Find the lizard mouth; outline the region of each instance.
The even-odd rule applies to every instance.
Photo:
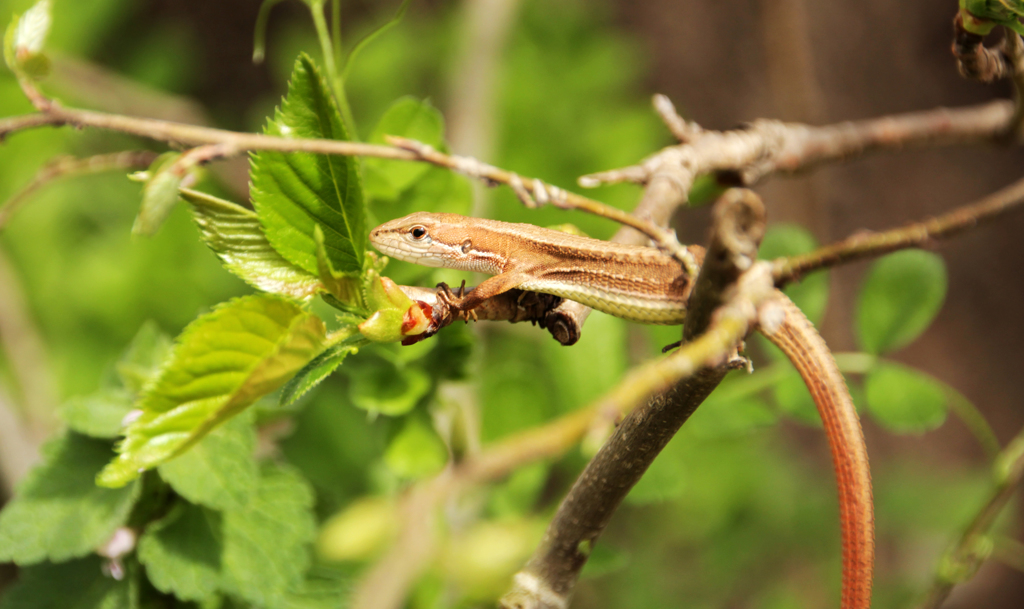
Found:
[[[413,252],[399,246],[381,241],[373,240],[371,235],[371,241],[376,249],[382,253],[392,258],[412,263],[430,267],[443,267],[443,261],[439,255],[429,252]]]

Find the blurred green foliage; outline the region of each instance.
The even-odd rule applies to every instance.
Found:
[[[380,554],[395,532],[397,499],[411,482],[436,474],[452,456],[591,404],[619,381],[629,366],[656,353],[668,331],[641,332],[618,319],[594,313],[579,344],[568,350],[534,327],[457,325],[416,346],[350,346],[317,363],[291,405],[261,401],[204,437],[187,452],[120,490],[97,488],[92,478],[114,455],[111,444],[136,401],[163,372],[172,336],[217,304],[252,290],[225,271],[203,244],[184,204],[175,207],[154,238],[130,236],[143,190],[122,175],[95,175],[47,185],[0,235],[0,255],[10,258],[59,383],[65,431],[47,446],[44,461],[0,515],[0,559],[22,564],[21,583],[0,594],[0,609],[40,606],[135,607],[157,598],[166,606],[338,607],[365,562]],[[788,422],[819,424],[812,401],[792,367],[770,351],[756,361],[757,373],[733,373],[654,462],[595,549],[577,597],[580,606],[635,607],[736,605],[780,609],[834,604],[839,576],[839,534],[830,462],[820,433]],[[607,4],[529,0],[521,8],[498,70],[496,164],[567,187],[584,173],[632,163],[671,141],[648,105],[643,85],[646,61],[638,41],[612,27]],[[479,490],[466,503],[409,603],[419,609],[491,603],[538,541],[547,519],[594,447],[586,445],[555,461],[532,464]],[[946,287],[941,258],[909,251],[875,263],[861,293],[856,317],[867,366],[846,370],[869,416],[891,432],[922,433],[945,421],[947,392],[938,380],[881,359],[922,333],[940,308]],[[443,109],[463,23],[456,8],[413,5],[408,15],[362,51],[344,81],[358,135],[375,142],[386,133],[410,135],[443,148]],[[879,531],[898,556],[915,556],[965,523],[986,489],[984,474],[954,471],[932,476],[922,463],[876,464]],[[417,210],[469,212],[473,192],[465,178],[433,167],[368,161],[361,166],[369,206],[348,244],[358,243],[373,224]],[[257,208],[273,197],[310,204],[265,230],[276,251],[307,275],[325,280],[324,259],[330,271],[365,271],[361,246],[346,252],[344,239],[334,240],[333,257],[302,214],[330,198],[326,181],[297,198],[278,192],[256,196]],[[62,129],[17,134],[0,146],[0,201],[12,195],[49,159],[61,153],[81,156],[147,144],[108,134]],[[49,48],[83,59],[116,45],[109,32],[131,20],[137,4],[126,0],[58,1]],[[189,90],[191,47],[188,27],[156,22],[119,67],[137,80],[172,90]],[[316,54],[317,42],[310,25],[288,22],[270,40],[267,62],[278,90],[234,110],[258,130],[283,92],[299,51]],[[492,217],[544,225],[571,221],[591,236],[608,237],[616,227],[600,219],[555,209],[525,210],[506,188],[488,192]],[[901,607],[921,587],[932,566],[918,561],[895,561],[898,566],[879,575],[876,607]],[[106,578],[93,551],[124,524],[140,530],[138,550],[121,559],[122,581]],[[779,226],[765,238],[763,257],[810,251],[817,243],[800,227]],[[828,303],[828,277],[820,273],[787,290],[813,320],[820,319]],[[392,261],[384,273],[399,283],[430,285],[462,276]],[[319,169],[349,176],[345,194],[326,204],[337,212],[362,195],[352,162],[312,158]],[[395,14],[394,2],[345,25],[345,40],[359,40]],[[31,110],[9,73],[0,74],[0,116]],[[600,199],[628,209],[639,193],[628,185],[597,190]],[[0,361],[4,393],[20,396],[9,361]],[[277,118],[277,130],[308,108],[293,100]],[[336,310],[317,303],[311,310],[337,331]],[[317,115],[335,137],[344,130],[323,106]],[[14,0],[1,4],[3,18],[32,4]],[[293,257],[279,244],[302,242]]]

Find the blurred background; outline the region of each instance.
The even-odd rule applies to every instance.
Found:
[[[571,189],[580,175],[632,163],[672,142],[648,102],[653,92],[669,95],[682,114],[707,128],[724,129],[763,117],[821,124],[1008,97],[1009,85],[983,86],[960,78],[949,50],[956,1],[802,0],[632,1],[578,0],[413,1],[406,17],[360,55],[346,84],[357,126],[364,138],[393,99],[409,94],[428,99],[445,113],[451,149]],[[173,335],[204,309],[250,289],[224,270],[201,242],[182,208],[152,240],[130,237],[141,188],[117,172],[58,181],[36,192],[0,235],[0,505],[58,425],[54,410],[67,398],[93,391],[140,326],[149,319]],[[581,584],[574,607],[832,607],[839,571],[832,473],[819,429],[784,420],[780,425],[738,434],[683,433],[616,517],[603,542],[615,551]],[[297,52],[319,53],[308,13],[298,1],[280,3],[271,13],[265,64],[250,61],[258,0],[54,0],[53,74],[45,87],[68,105],[258,132],[280,99]],[[959,237],[937,249],[949,267],[949,296],[934,326],[894,358],[945,381],[977,405],[1004,444],[1024,425],[1020,378],[1024,291],[1024,217],[1017,215]],[[800,223],[823,243],[861,229],[881,229],[933,215],[981,197],[1021,177],[1024,155],[1017,149],[988,146],[879,155],[793,177],[777,177],[758,187],[774,223]],[[866,422],[879,514],[878,607],[907,607],[931,579],[938,557],[984,498],[988,482],[985,455],[958,419],[924,435],[894,435]],[[662,337],[595,316],[587,330],[606,335],[596,347],[601,363],[572,364],[580,351],[559,348],[537,328],[487,329],[475,356],[484,441],[579,407],[611,385],[628,365],[655,353]],[[347,379],[338,374],[305,404],[280,450],[313,481],[324,518],[380,483],[371,467],[392,431],[343,403]],[[0,148],[0,201],[19,191],[49,158],[156,146],[114,134],[47,129],[13,135]],[[992,561],[951,596],[946,607],[1017,608],[1024,604],[1024,575]],[[607,222],[556,210],[524,211],[509,192],[477,189],[474,214],[539,224],[574,223],[593,236],[609,237],[616,229]],[[821,332],[838,352],[856,349],[851,320],[866,264],[836,270]],[[342,0],[347,46],[392,17],[398,1]],[[584,461],[578,454],[555,465],[538,505],[541,514],[555,505]],[[9,72],[0,73],[0,117],[31,111]],[[704,242],[708,209],[680,212],[676,225],[683,242]],[[230,199],[246,199],[245,163],[218,166],[217,175]],[[633,186],[616,186],[593,193],[600,199],[629,208],[641,193]],[[0,0],[0,22],[32,5],[28,1]],[[1020,506],[1008,509],[1007,532],[1020,538]],[[14,566],[0,564],[0,591],[17,576]],[[382,221],[395,213],[383,205],[372,211]],[[551,369],[577,371],[556,379]]]

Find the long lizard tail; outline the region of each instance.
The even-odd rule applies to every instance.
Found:
[[[874,523],[871,480],[866,447],[858,416],[843,377],[824,341],[813,325],[792,301],[783,296],[780,302],[785,312],[785,321],[773,332],[762,329],[767,338],[785,353],[806,383],[822,419],[832,455],[838,488],[842,542],[842,609],[866,609],[870,608],[874,559]]]

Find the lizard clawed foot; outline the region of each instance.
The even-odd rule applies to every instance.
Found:
[[[438,301],[444,304],[455,317],[468,323],[471,320],[477,322],[478,318],[475,311],[471,309],[464,309],[463,305],[465,301],[465,280],[463,280],[456,294],[446,283],[442,282],[437,285],[437,297]]]

